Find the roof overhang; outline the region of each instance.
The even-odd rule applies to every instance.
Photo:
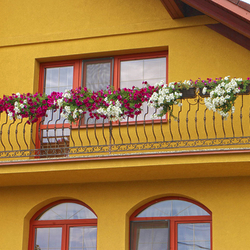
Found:
[[[181,1],[185,3],[216,20],[221,23],[232,29],[249,38],[250,38],[250,12],[227,0],[183,0]]]
[[[238,3],[237,5],[234,0],[170,0],[160,0],[170,15],[174,19],[183,18],[189,16],[200,14],[204,14],[218,21],[220,24],[210,25],[208,27],[216,31],[237,43],[246,48],[249,49],[250,39],[250,4],[249,6],[249,11],[248,8],[242,8],[240,4],[238,4],[242,1],[237,1]],[[235,37],[238,33],[239,36],[235,38]],[[188,5],[189,9],[186,9]]]

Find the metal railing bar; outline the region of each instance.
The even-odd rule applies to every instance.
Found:
[[[197,137],[199,140],[200,136],[199,138],[198,125],[198,112],[200,108],[200,99],[197,99],[197,108],[195,114],[195,125]]]
[[[89,142],[89,145],[91,145],[91,142],[89,138],[88,129],[88,125],[90,118],[91,117],[88,117],[86,123],[86,136]]]
[[[216,139],[217,137],[216,129],[215,120],[215,112],[213,112],[213,125],[215,136]]]
[[[16,139],[17,144],[19,148],[20,151],[21,149],[21,145],[19,144],[18,137],[18,127],[21,123],[22,125],[23,119],[24,118],[20,119],[20,120],[17,124],[15,131]]]
[[[135,120],[135,130],[138,141],[139,143],[140,141],[137,128],[137,119],[138,115],[136,115]]]
[[[240,116],[240,120],[241,126],[242,136],[244,136],[243,122],[242,120],[243,114],[242,115],[243,103],[243,95],[240,97],[242,97],[241,100]]]
[[[154,130],[154,120],[152,120],[152,133],[155,139],[155,142],[157,138],[156,137]],[[156,108],[153,114],[153,117],[156,113],[157,111]]]
[[[73,146],[75,146],[75,142],[72,135],[72,121],[70,124],[70,137],[73,144]]]
[[[55,122],[54,130],[56,145],[55,143],[55,148],[57,143],[58,146],[59,148],[59,143],[57,139],[57,129],[56,124],[57,126],[58,121],[60,121],[60,112],[59,115]]]
[[[26,126],[28,123],[28,121],[26,121],[23,128],[23,140],[28,150],[28,148],[29,148],[27,143],[25,133],[26,135]]]
[[[169,125],[169,129],[172,140],[170,141],[173,141],[173,137],[172,128],[171,123],[172,125],[172,120],[171,116],[168,117]],[[167,114],[166,113],[166,115],[167,115]]]
[[[3,143],[2,137],[3,135],[3,129],[4,125],[6,125],[8,121],[8,117],[6,114],[6,118],[4,123],[2,124],[0,132],[0,140],[2,145],[5,151],[6,149],[6,148],[4,144]]]
[[[148,139],[146,131],[146,121],[145,123],[146,119],[147,114],[148,116],[149,110],[147,105],[147,111],[145,112],[143,118],[144,116],[143,123],[143,127],[144,133],[146,140],[147,143],[148,141]]]
[[[123,145],[123,140],[121,132],[121,122],[119,120],[118,125],[119,130],[118,128],[120,138]]]
[[[31,143],[32,141],[34,148],[36,145],[33,139],[33,128],[34,124],[32,122],[31,126],[30,135],[31,139]]]
[[[191,109],[191,105],[188,100],[189,108],[186,115],[186,127],[189,139],[191,139],[190,133],[189,130],[189,114]]]
[[[162,127],[163,123],[163,120],[161,116],[160,124],[162,137],[163,139],[163,141],[165,141],[165,137],[163,131],[163,125]]]
[[[179,109],[177,118],[178,130],[180,138],[182,139],[182,136],[180,128],[180,114],[182,110],[182,105]],[[189,105],[190,107],[190,104]]]
[[[80,124],[81,118],[78,122],[78,129],[77,127],[78,133],[78,137],[80,141],[81,145],[82,146],[83,146],[83,142],[80,135],[80,130],[81,132],[80,128]]]
[[[10,147],[11,145],[11,147],[13,151],[13,146],[10,140],[10,131],[11,127],[15,122],[15,120],[13,120],[12,123],[9,124],[8,133],[7,131],[8,135],[8,140]]]
[[[203,117],[204,121],[204,128],[206,135],[207,139],[208,138],[207,125],[206,118],[206,114],[208,109],[206,108],[205,107],[204,114],[204,119]]]
[[[96,134],[96,119],[95,117],[94,128],[94,132],[95,138],[97,142],[97,145],[99,145],[99,141]]]
[[[225,121],[224,117],[221,117],[222,123],[222,127],[224,135],[225,138],[226,136],[225,128],[224,121]]]
[[[67,143],[65,139],[65,138],[68,138],[68,136],[66,137],[64,135],[65,125],[66,119],[64,119],[62,123],[62,136],[64,143],[64,145],[67,145]],[[60,115],[61,117],[61,114]]]
[[[127,135],[129,139],[129,140],[131,144],[131,139],[129,131],[129,117],[127,117]]]
[[[102,132],[103,138],[105,142],[105,145],[107,145],[107,140],[106,139],[104,130],[105,126],[104,127],[105,120],[106,119],[102,118],[103,119],[102,126]],[[120,123],[120,122],[119,121],[119,123]]]
[[[232,113],[231,115],[231,130],[232,128],[233,137],[235,137],[235,133],[233,123],[234,119],[234,115]]]

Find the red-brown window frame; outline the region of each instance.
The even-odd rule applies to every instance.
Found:
[[[42,94],[44,93],[45,87],[45,70],[48,68],[65,67],[69,66],[73,66],[73,88],[75,89],[79,86],[79,82],[81,82],[81,75],[82,69],[81,71],[82,64],[82,60],[71,60],[67,61],[55,62],[45,63],[41,63],[40,65],[39,80],[39,85],[38,92]],[[55,125],[53,124],[48,125],[44,124],[41,123],[42,119],[39,119],[38,122],[39,126],[37,126],[36,141],[36,148],[41,148],[41,144],[40,137],[42,136],[41,131],[44,129],[54,129]],[[66,124],[56,124],[56,128],[69,128],[71,124],[64,123]],[[38,130],[38,129],[40,128],[40,134]]]
[[[147,59],[159,58],[166,57],[166,83],[168,83],[168,53],[167,51],[164,51],[160,52],[155,52],[138,54],[134,54],[117,56],[114,57],[114,89],[118,89],[120,86],[120,70],[121,62],[124,61],[140,60]],[[152,122],[152,120],[148,119],[150,120],[141,121],[137,121],[137,124],[151,124]],[[129,124],[133,125],[136,122],[130,121]],[[158,123],[160,122],[160,118],[159,120],[155,120],[154,123]],[[122,126],[124,124],[128,124],[125,122],[121,122]],[[164,118],[163,121],[167,122],[167,115],[165,120]]]
[[[167,220],[170,222],[169,225],[169,230],[170,250],[177,250],[178,232],[178,224],[187,223],[209,223],[210,225],[210,242],[211,246],[210,250],[212,250],[212,212],[206,207],[202,204],[196,201],[190,199],[179,197],[172,196],[170,197],[166,197],[154,200],[147,203],[139,208],[134,212],[132,214],[130,217],[130,222],[139,221],[160,221]],[[166,201],[167,200],[180,200],[189,202],[194,204],[200,207],[210,214],[206,216],[185,216],[153,217],[136,217],[138,214],[148,207],[149,207],[154,204],[162,201]],[[131,227],[130,230],[130,250],[134,250],[131,245]]]
[[[166,81],[168,81],[168,51],[163,51],[159,52],[155,52],[135,54],[123,55],[115,56],[100,58],[90,58],[74,60],[55,62],[40,63],[39,85],[38,89],[39,93],[44,93],[45,85],[44,87],[45,81],[45,70],[48,68],[62,67],[73,66],[74,70],[73,71],[73,88],[75,89],[81,86],[85,86],[85,73],[86,65],[89,63],[103,62],[113,60],[113,70],[113,74],[111,78],[113,77],[113,83],[114,89],[118,89],[120,84],[120,66],[122,61],[137,60],[157,58],[166,57]],[[41,125],[36,128],[40,127],[41,131],[44,129],[53,129],[55,125],[53,124],[49,125],[45,125],[41,124],[41,119],[38,121]],[[36,147],[39,148],[41,147],[40,139],[41,135],[37,129],[36,140]],[[64,123],[66,124],[56,124],[56,128],[69,128],[71,124]],[[150,119],[145,121],[137,121],[137,124],[151,124],[152,122]],[[88,124],[88,127],[101,126],[103,124],[95,124],[97,125]],[[78,122],[72,125],[72,129],[78,128]],[[130,126],[136,123],[133,121],[129,121]],[[111,122],[114,126],[118,125],[118,122]],[[162,121],[160,119],[153,122],[158,123]],[[87,126],[84,124],[79,127],[84,128]],[[167,123],[167,115],[165,119],[162,120]],[[127,122],[121,122],[121,125],[127,124]],[[105,124],[105,126],[109,126],[109,124]]]
[[[38,228],[45,228],[58,227],[62,228],[62,242],[61,249],[66,250],[68,250],[69,240],[69,228],[73,226],[96,226],[97,228],[97,219],[80,219],[58,220],[46,220],[40,221],[35,219],[44,212],[54,206],[64,203],[74,203],[79,204],[89,209],[90,210],[97,216],[95,213],[89,206],[82,202],[77,200],[63,199],[65,200],[59,200],[51,203],[47,205],[35,213],[33,217],[31,218],[30,222],[29,239],[29,243],[28,250],[34,250],[35,240],[35,229]]]

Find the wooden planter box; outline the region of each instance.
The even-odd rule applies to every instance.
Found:
[[[211,96],[210,95],[210,93],[206,93],[205,96],[202,92],[202,89],[204,88],[199,88],[199,93],[200,97],[204,97],[202,98],[207,97]]]
[[[246,92],[240,93],[238,94],[241,95],[248,95],[250,92],[250,85],[248,85],[246,89]],[[241,87],[241,86],[240,85],[240,87]]]
[[[196,89],[194,88],[189,88],[188,90],[186,89],[181,90],[182,94],[182,99],[186,99],[195,98],[196,96]]]

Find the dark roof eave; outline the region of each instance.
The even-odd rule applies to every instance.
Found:
[[[250,13],[246,10],[244,10],[235,4],[225,0],[183,0],[181,1],[185,3],[216,20],[232,29],[249,38],[250,38]],[[240,15],[238,11],[238,7],[239,8],[241,9],[241,13],[249,13],[249,14],[244,15]],[[230,4],[233,5],[229,9]]]

